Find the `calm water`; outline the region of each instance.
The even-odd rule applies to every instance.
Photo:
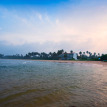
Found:
[[[36,61],[16,60],[0,60],[0,107],[68,107],[72,106],[81,107],[107,107],[107,66],[91,64],[68,63],[48,62]]]

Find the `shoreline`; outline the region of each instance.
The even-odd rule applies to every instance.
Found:
[[[33,61],[37,61],[48,62],[52,62],[65,63],[74,63],[87,64],[94,64],[107,65],[107,62],[101,61],[86,61],[72,60],[43,60],[29,59],[0,59],[1,60],[22,60]]]
[[[52,62],[65,63],[73,63],[86,64],[94,64],[103,65],[107,65],[107,62],[99,61],[84,61],[74,60],[76,61],[68,60],[33,60],[36,61],[41,61],[48,62]]]

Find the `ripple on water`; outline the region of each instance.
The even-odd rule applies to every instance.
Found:
[[[107,73],[106,71],[107,67],[103,66],[99,66],[94,64],[89,64],[63,63],[35,61],[30,61],[18,60],[6,60],[2,62],[1,61],[0,70],[0,107],[70,107],[74,106],[79,107],[107,107]]]

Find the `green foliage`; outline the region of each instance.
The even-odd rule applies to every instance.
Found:
[[[107,60],[107,54],[103,55],[101,57],[102,62],[104,60]]]
[[[71,50],[70,53],[73,53],[73,50]]]
[[[7,59],[5,58],[10,59],[32,59],[47,60],[59,60],[60,59],[65,60],[63,59],[68,60],[75,60],[73,58],[69,59],[68,56],[67,52],[66,52],[62,49],[60,50],[59,50],[56,52],[51,52],[47,53],[43,52],[39,53],[40,52],[31,52],[27,53],[24,57],[22,54],[20,56],[19,54],[13,55],[4,56],[3,54],[0,54],[0,58],[4,58]],[[77,55],[77,59],[80,60],[86,60],[97,61],[101,59],[103,62],[103,60],[107,60],[107,54],[100,56],[100,53],[97,54],[96,52],[92,53],[88,51],[84,52],[80,51]],[[70,53],[73,54],[73,50],[71,50]]]
[[[57,55],[60,55],[65,52],[64,51],[62,48],[62,50],[58,50],[57,53]]]
[[[0,58],[3,58],[4,55],[2,54],[0,54]]]
[[[65,60],[67,57],[67,53],[65,51],[64,56]]]

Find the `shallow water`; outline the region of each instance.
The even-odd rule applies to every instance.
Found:
[[[81,107],[107,107],[107,67],[102,65],[77,63],[67,63],[49,62],[37,61],[17,60],[0,60],[0,107],[68,107],[72,106]]]

